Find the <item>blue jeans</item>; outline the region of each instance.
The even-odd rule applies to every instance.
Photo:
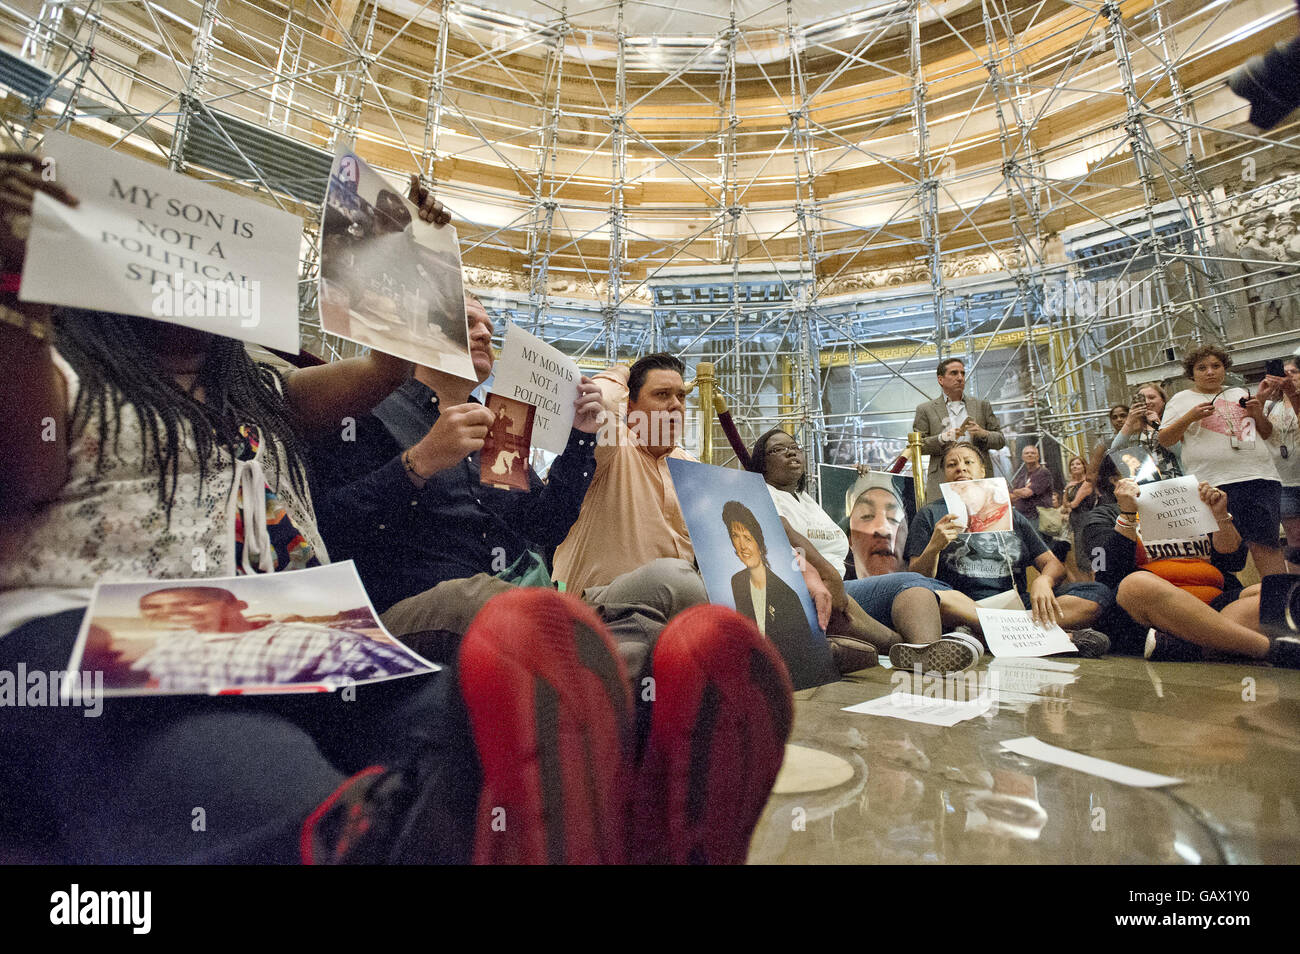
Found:
[[[937,592],[953,589],[947,584],[914,572],[899,572],[845,581],[846,594],[858,603],[869,616],[886,626],[893,628],[892,607],[896,598],[905,590],[918,587]]]

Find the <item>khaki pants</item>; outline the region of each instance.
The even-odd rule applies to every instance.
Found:
[[[648,675],[653,648],[660,632],[670,619],[691,606],[709,602],[703,581],[691,564],[677,558],[661,558],[616,578],[608,584],[588,588],[581,596],[609,628],[635,688],[642,677]],[[484,604],[497,595],[515,587],[485,573],[445,582],[396,604],[382,614],[383,624],[400,639],[412,634],[438,631],[445,635],[408,640],[415,650],[450,659],[455,645]],[[429,647],[437,643],[440,651],[430,651]]]

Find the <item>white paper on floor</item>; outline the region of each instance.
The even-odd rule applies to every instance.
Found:
[[[842,711],[902,719],[914,722],[949,727],[983,714],[992,706],[995,698],[993,694],[986,691],[972,699],[963,701],[919,695],[903,692],[893,692],[869,701],[845,708]]]
[[[1038,657],[1059,653],[1075,651],[1075,647],[1065,632],[1057,625],[1038,626],[1033,620],[1032,613],[1027,610],[988,609],[980,607],[977,611],[989,650],[996,657]]]
[[[1182,783],[1181,779],[1164,776],[1075,752],[1045,743],[1031,736],[1002,741],[1002,747],[1019,755],[1058,765],[1127,785],[1138,787],[1159,787]]]

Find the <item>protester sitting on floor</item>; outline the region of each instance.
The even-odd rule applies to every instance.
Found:
[[[1084,545],[1094,556],[1097,580],[1117,591],[1117,606],[1106,616],[1105,625],[1117,651],[1157,661],[1202,659],[1204,649],[1261,659],[1292,668],[1300,667],[1300,643],[1291,638],[1273,639],[1263,634],[1259,622],[1259,585],[1243,589],[1235,574],[1245,566],[1246,552],[1225,492],[1203,481],[1199,485],[1200,499],[1211,509],[1219,529],[1176,541],[1143,541],[1136,507],[1142,488],[1130,478],[1122,477],[1113,460],[1105,459],[1099,475],[1101,501],[1090,515],[1083,529]]]
[[[1145,447],[1153,457],[1162,479],[1170,479],[1183,475],[1181,460],[1181,442],[1167,448],[1158,438],[1160,425],[1167,402],[1166,391],[1157,381],[1139,386],[1130,410],[1124,422],[1115,435],[1108,449],[1112,452],[1135,445]]]
[[[638,834],[648,841],[630,848],[623,835],[632,720],[624,673],[598,618],[573,601],[542,589],[504,595],[481,613],[454,666],[342,694],[111,699],[94,720],[65,707],[0,707],[0,820],[28,847],[71,862],[367,860],[740,860],[782,757],[790,719],[790,689],[780,659],[750,624],[725,608],[699,608],[661,636],[655,660],[656,698],[673,716],[656,711],[636,771]],[[0,346],[15,372],[0,380],[0,439],[10,451],[0,462],[5,560],[0,568],[0,669],[66,667],[95,581],[282,571],[327,560],[303,476],[301,433],[336,428],[345,417],[364,414],[399,383],[409,366],[380,353],[281,376],[250,359],[239,341],[148,320],[25,304],[9,293],[0,302]],[[62,186],[42,180],[38,156],[0,155],[0,270],[21,273],[34,192],[72,202]],[[710,760],[690,759],[698,702],[707,682],[724,688],[706,721],[729,745],[710,745]],[[490,830],[489,808],[509,804],[509,835]],[[221,823],[191,828],[192,807],[203,806]],[[683,798],[688,779],[697,796],[687,818]],[[420,214],[432,220],[441,209],[426,197]],[[520,788],[520,774],[537,775],[537,784]]]
[[[846,611],[850,621],[861,622],[861,635],[879,650],[891,650],[895,644],[903,644],[899,657],[916,655],[916,650],[942,639],[944,621],[935,592],[948,588],[937,581],[911,572],[897,572],[846,581],[842,585],[847,597]],[[849,552],[849,538],[806,491],[807,477],[803,452],[793,438],[780,428],[772,428],[757,439],[751,453],[751,469],[763,475],[779,514],[791,529],[808,540],[829,565],[843,574]],[[969,642],[959,640],[923,654],[922,667],[934,671],[950,666],[950,671],[964,670],[978,661],[979,654]]]
[[[1064,566],[1050,551],[1030,521],[1016,510],[1012,512],[1013,530],[967,533],[956,515],[950,514],[942,499],[924,507],[913,522],[905,550],[912,570],[937,578],[979,602],[1015,589],[1019,601],[1041,624],[1056,624],[1069,633],[1080,653],[1091,657],[1105,654],[1109,644],[1104,634],[1090,628],[1114,600],[1111,591],[1099,582],[1068,583]],[[981,480],[986,476],[977,448],[965,442],[955,442],[942,453],[942,470],[946,482]],[[1039,574],[1028,586],[1026,570],[1032,564]]]
[[[545,483],[529,469],[530,489],[526,492],[484,486],[480,480],[480,450],[493,422],[491,413],[470,394],[493,372],[492,320],[476,297],[465,297],[476,382],[431,368],[417,367],[413,377],[356,424],[356,431],[345,441],[336,434],[313,445],[317,508],[328,545],[338,558],[353,558],[387,629],[437,660],[452,657],[457,642],[484,603],[524,579],[524,569],[545,581],[547,574],[539,554],[563,541],[575,522],[596,469],[597,431],[603,409],[599,390],[586,376],[581,377],[574,424],[565,450],[552,464]],[[626,570],[600,590],[599,600],[588,600],[611,631],[635,678],[645,678],[648,650],[665,624],[684,609],[708,601],[703,582],[688,561],[666,557]]]
[[[1167,449],[1181,442],[1183,471],[1222,490],[1261,577],[1286,571],[1279,541],[1281,483],[1265,443],[1274,439],[1273,427],[1264,412],[1264,402],[1272,396],[1271,390],[1253,396],[1247,389],[1223,386],[1231,361],[1229,355],[1215,344],[1193,347],[1185,357],[1182,368],[1194,387],[1176,394],[1167,402],[1157,439]]]

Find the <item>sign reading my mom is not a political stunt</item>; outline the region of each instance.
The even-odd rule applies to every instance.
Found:
[[[37,192],[19,296],[22,300],[157,319],[296,353],[299,349],[297,272],[302,226],[300,218],[152,164],[62,133],[49,133],[42,148],[54,179],[81,202],[75,209]]]
[[[532,442],[534,446],[558,454],[565,450],[573,424],[578,389],[581,373],[576,363],[557,349],[511,322],[507,327],[491,390],[495,394],[533,406],[537,409],[533,423]]]

